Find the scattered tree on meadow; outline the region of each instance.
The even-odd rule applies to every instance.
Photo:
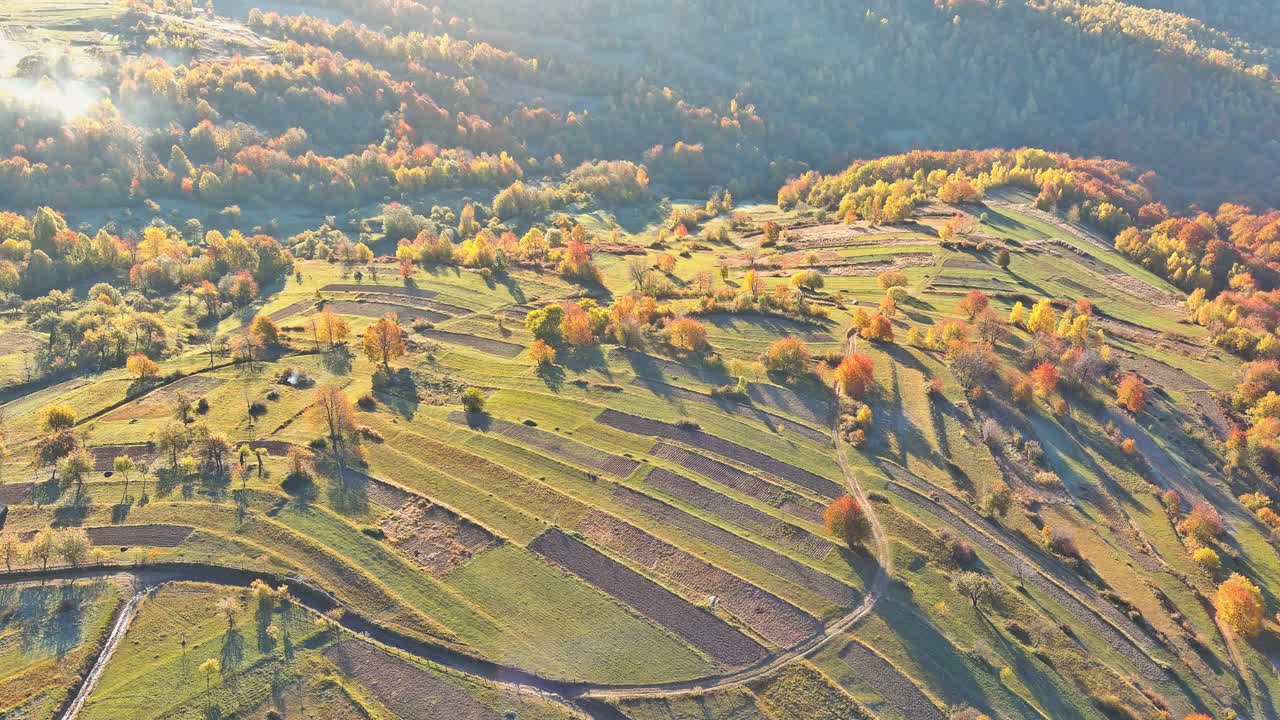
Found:
[[[370,361],[381,365],[385,371],[390,372],[390,361],[405,355],[406,349],[402,329],[398,323],[398,319],[395,313],[387,313],[384,317],[369,326],[364,333],[362,346],[366,356]]]
[[[874,367],[871,358],[867,355],[860,353],[852,353],[842,359],[833,372],[834,379],[841,392],[847,396],[860,399],[867,391],[873,382]]]
[[[871,524],[865,509],[857,500],[850,496],[844,495],[832,502],[826,509],[823,516],[824,524],[830,533],[850,546],[864,542],[871,534]]]
[[[15,561],[20,561],[24,552],[24,546],[19,536],[15,533],[11,531],[4,531],[0,533],[0,554],[3,558],[7,572],[12,572],[12,567]]]
[[[126,362],[126,367],[127,371],[141,381],[149,381],[155,379],[160,374],[160,368],[157,363],[142,353],[133,353],[128,358]]]
[[[1058,368],[1051,362],[1045,361],[1036,366],[1029,375],[1037,396],[1043,399],[1051,397],[1056,390],[1060,377]]]
[[[774,341],[763,355],[762,362],[768,371],[790,376],[799,376],[808,371],[811,356],[808,348],[800,339],[793,336],[789,336]]]
[[[1002,518],[1006,516],[1012,504],[1013,496],[1010,487],[1002,481],[996,481],[984,495],[981,503],[983,511],[990,516],[998,516]]]
[[[135,463],[131,457],[127,455],[116,456],[113,462],[113,471],[124,479],[124,487],[122,495],[122,502],[127,502],[128,498],[128,488],[130,480],[130,476],[136,467]]]
[[[322,385],[315,392],[315,398],[309,412],[312,423],[326,431],[333,457],[337,460],[340,477],[342,477],[346,464],[346,442],[348,438],[353,437],[356,431],[355,412],[354,407],[338,385]]]
[[[40,563],[41,570],[47,570],[48,563],[56,551],[56,540],[54,530],[46,527],[38,531],[27,546],[27,555],[29,560]]]
[[[980,290],[971,290],[967,294],[960,302],[958,306],[961,312],[965,313],[971,322],[976,318],[978,314],[989,308],[990,301],[987,295]]]
[[[1207,545],[1226,531],[1223,521],[1218,511],[1205,502],[1198,502],[1193,505],[1191,512],[1177,524],[1177,530],[1200,546]]]
[[[1227,580],[1220,584],[1213,598],[1213,603],[1218,620],[1237,634],[1245,638],[1253,638],[1261,632],[1264,613],[1264,602],[1259,588],[1244,576],[1234,572]]]
[[[952,582],[953,589],[971,601],[972,607],[979,609],[980,605],[993,599],[997,592],[997,587],[993,579],[986,575],[972,571],[962,571],[957,573]]]
[[[708,342],[706,328],[702,322],[694,318],[684,316],[673,319],[666,328],[668,340],[672,346],[691,352],[701,352],[707,350],[710,346]]]
[[[262,315],[257,315],[252,321],[250,325],[249,332],[253,334],[261,345],[265,347],[271,347],[277,345],[281,342],[282,336],[280,328],[270,317]]]
[[[325,306],[320,313],[312,318],[309,323],[316,346],[324,345],[331,349],[346,342],[350,331],[349,324],[330,307]]]
[[[1117,386],[1117,400],[1119,404],[1133,414],[1140,414],[1146,406],[1146,385],[1138,375],[1130,374],[1123,377]]]
[[[859,333],[862,338],[876,342],[892,342],[894,335],[893,326],[890,320],[882,314],[877,314],[869,318]]]
[[[535,339],[531,344],[529,350],[531,360],[539,367],[547,367],[553,365],[556,360],[556,349],[541,339]]]
[[[461,398],[464,409],[469,413],[484,413],[486,397],[484,392],[481,388],[475,387],[468,387],[462,394]]]
[[[64,563],[74,568],[80,567],[88,558],[91,546],[89,538],[85,530],[79,527],[69,527],[58,531],[56,536],[57,552]]]
[[[881,273],[877,276],[881,288],[887,290],[894,287],[906,287],[909,283],[907,276],[901,270],[889,270]]]

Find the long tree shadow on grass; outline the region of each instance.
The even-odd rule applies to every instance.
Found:
[[[542,379],[547,388],[554,392],[559,392],[563,385],[565,374],[562,367],[555,365],[543,365],[538,367],[536,372],[539,378]]]
[[[1010,643],[1003,633],[985,613],[978,613],[992,636],[997,640],[1004,651],[1004,656],[1016,660],[1008,665],[1024,686],[1030,690],[1032,695],[1049,711],[1049,715],[1055,719],[1080,718],[1084,717],[1068,697],[1064,696],[1060,687],[1052,681],[1020,645]]]
[[[908,593],[897,583],[893,583],[887,593],[875,606],[873,612],[894,630],[906,653],[927,680],[928,685],[942,689],[943,698],[950,704],[968,704],[993,716],[1026,717],[1037,717],[1040,713],[1019,696],[1009,691],[1001,704],[1014,712],[996,714],[992,699],[983,691],[983,685],[966,659],[936,627],[922,613]]]
[[[16,629],[21,650],[27,654],[50,654],[61,658],[84,641],[84,613],[87,605],[101,595],[105,588],[102,583],[64,583],[57,585],[46,585],[18,590],[6,589],[0,596],[0,607],[11,608],[6,625]]]
[[[369,508],[368,489],[368,478],[365,474],[349,469],[341,473],[342,477],[338,478],[335,467],[332,472],[327,475],[327,495],[330,506],[337,512],[344,515],[362,514]]]
[[[351,350],[345,344],[337,346],[326,351],[322,355],[322,361],[327,371],[335,375],[346,375],[351,372],[354,356]]]
[[[231,625],[225,633],[220,651],[222,677],[225,684],[233,687],[239,684],[239,671],[244,661],[245,656],[244,641],[243,633],[236,627]]]
[[[44,481],[34,484],[32,490],[32,502],[38,506],[49,505],[55,503],[62,497],[63,489],[60,483],[52,477]]]
[[[398,415],[411,420],[416,414],[419,404],[417,381],[411,370],[407,368],[399,368],[389,373],[382,369],[373,375],[373,389],[380,401]]]

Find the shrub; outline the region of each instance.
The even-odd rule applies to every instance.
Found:
[[[976,553],[972,545],[962,538],[956,536],[947,529],[943,528],[937,532],[938,538],[945,548],[947,561],[956,566],[965,567],[972,565],[977,559]]]
[[[1270,506],[1272,501],[1268,496],[1262,493],[1246,493],[1239,496],[1240,503],[1250,511],[1256,512],[1262,508]]]
[[[1064,486],[1061,479],[1057,474],[1050,471],[1041,471],[1035,473],[1032,478],[1032,482],[1037,486],[1046,489],[1060,489]]]
[[[1045,526],[1042,530],[1042,535],[1047,546],[1055,553],[1064,557],[1080,560],[1081,556],[1073,536],[1070,532]]]
[[[1219,555],[1214,549],[1203,547],[1196,550],[1192,556],[1195,563],[1201,567],[1212,573],[1217,573],[1221,568],[1221,561]]]
[[[1120,405],[1134,414],[1141,413],[1145,406],[1146,400],[1146,388],[1142,379],[1136,375],[1130,374],[1121,379],[1117,387],[1117,400]]]

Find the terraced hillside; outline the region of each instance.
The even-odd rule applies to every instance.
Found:
[[[1270,45],[1128,3],[980,3],[797,5],[791,19],[748,3],[712,18],[705,2],[660,12],[649,1],[548,3],[538,17],[491,2],[433,9],[412,0],[200,3],[24,0],[0,11],[0,539],[0,718],[664,719],[1174,719],[1280,718],[1280,510],[1279,214],[1233,202],[1205,212],[1181,200],[1268,195]],[[1039,38],[1047,76],[1125,66],[1164,84],[1138,93],[1098,70],[1109,97],[1084,106],[1076,77],[1062,84],[1081,106],[1054,119],[1034,107],[1046,82],[991,90],[1006,68],[987,60],[954,64],[960,81],[929,100],[951,99],[956,127],[889,128],[889,113],[923,124],[919,87],[887,99],[868,84],[879,56],[905,58],[886,78],[903,82],[959,53],[958,36],[994,49]],[[845,157],[929,137],[952,143],[1040,132],[1057,148],[1117,148],[1182,172],[1222,147],[1213,167],[1164,179],[1126,162],[1031,148],[910,152],[843,164]],[[1002,107],[1028,108],[977,131],[973,102]],[[749,58],[742,48],[784,26],[795,32]],[[855,113],[819,93],[882,100]],[[1181,80],[1218,113],[1176,102]],[[835,61],[858,40],[867,54],[856,67]],[[1090,136],[1062,138],[1074,117]]]

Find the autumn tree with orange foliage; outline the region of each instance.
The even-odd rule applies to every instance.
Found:
[[[404,355],[406,350],[402,329],[398,322],[398,316],[394,313],[389,313],[368,327],[363,336],[363,351],[370,361],[382,365],[384,370],[390,372],[389,362]]]
[[[561,305],[564,311],[561,323],[561,331],[563,339],[570,345],[577,347],[587,347],[595,344],[596,337],[592,327],[592,320],[578,303],[566,302]]]
[[[762,361],[766,368],[771,372],[794,376],[802,374],[807,371],[811,356],[809,349],[800,339],[793,336],[788,336],[773,342],[764,354]]]
[[[142,353],[133,353],[127,358],[126,365],[128,372],[134,375],[140,380],[151,380],[157,377],[160,372],[160,368],[158,364]]]
[[[672,346],[693,352],[699,352],[709,348],[705,326],[701,321],[690,317],[678,317],[671,321],[667,328],[668,339]]]
[[[1236,633],[1246,638],[1255,637],[1261,632],[1264,612],[1264,602],[1259,588],[1247,578],[1238,573],[1233,573],[1228,579],[1221,583],[1213,598],[1213,602],[1218,620]]]
[[[1177,524],[1177,530],[1199,545],[1205,545],[1226,531],[1220,514],[1211,506],[1204,502],[1198,502],[1193,505],[1191,512]]]
[[[980,290],[971,290],[958,305],[959,310],[965,313],[970,321],[973,321],[977,315],[988,308],[990,303],[988,296]]]
[[[1030,378],[1035,390],[1036,395],[1042,398],[1048,398],[1056,391],[1060,376],[1058,368],[1050,362],[1046,361],[1036,366],[1030,373]]]
[[[878,342],[892,342],[894,337],[894,333],[891,321],[882,314],[876,314],[870,318],[861,330],[860,335],[865,339]]]
[[[1117,398],[1118,404],[1134,414],[1141,413],[1145,407],[1146,399],[1146,387],[1142,379],[1136,375],[1131,374],[1123,377],[1117,387]]]
[[[873,382],[873,362],[869,356],[859,353],[854,353],[845,357],[835,369],[833,374],[836,383],[845,396],[857,398],[862,397],[870,387]]]
[[[856,500],[850,496],[844,495],[832,502],[824,512],[823,518],[825,526],[830,533],[850,546],[860,543],[869,537],[871,533],[871,524],[864,507]]]
[[[554,364],[556,357],[556,350],[542,339],[535,339],[531,344],[529,349],[530,357],[538,367],[546,367]]]

